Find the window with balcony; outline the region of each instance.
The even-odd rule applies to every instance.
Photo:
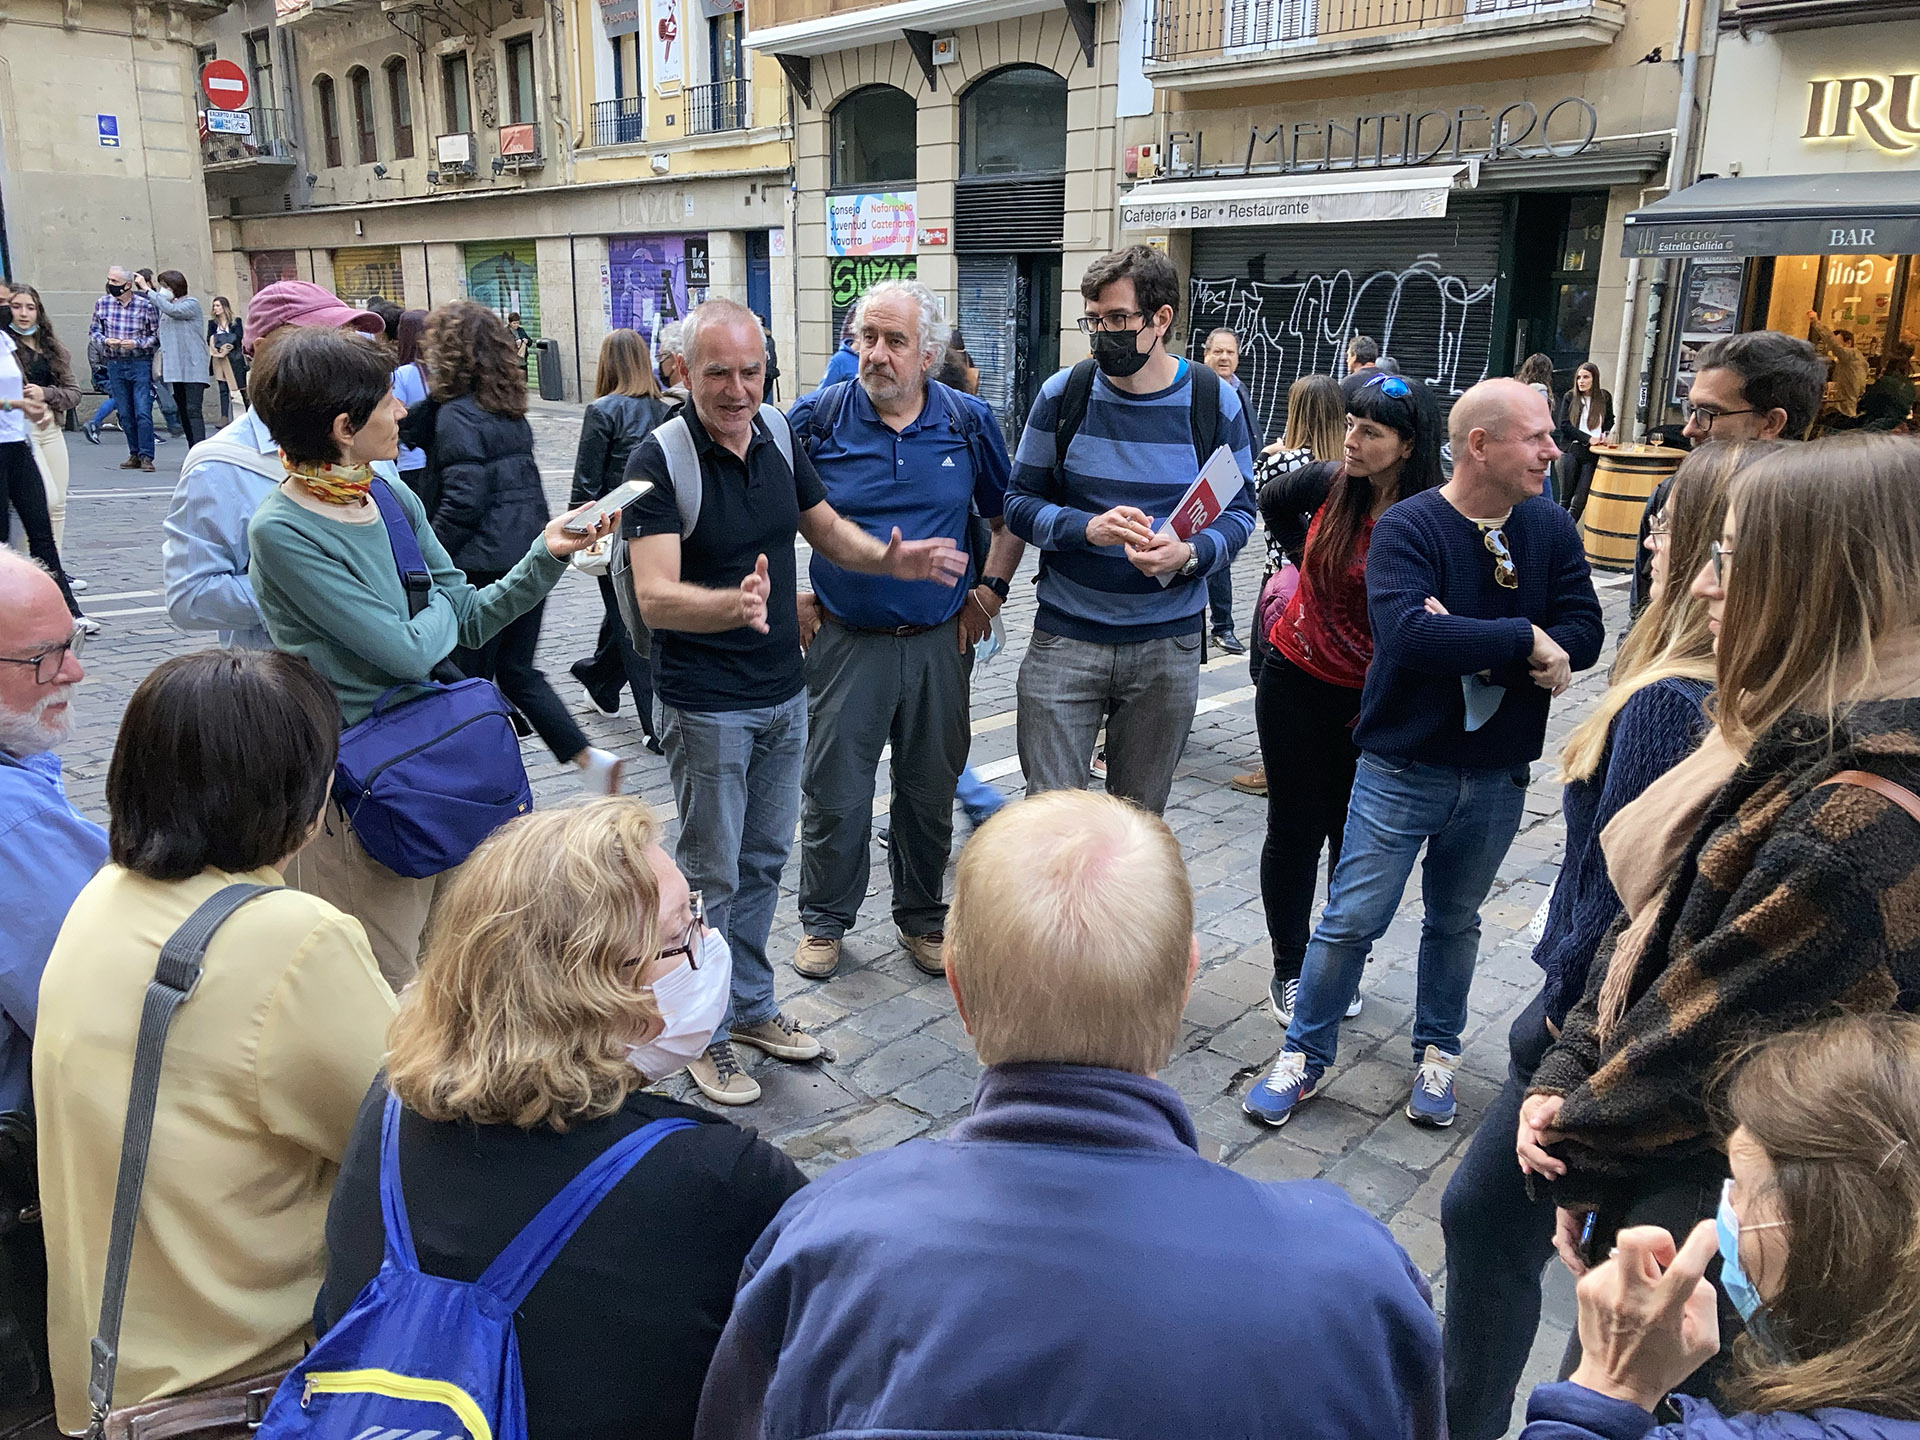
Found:
[[[1065,169],[1067,81],[1055,72],[1038,66],[1018,65],[997,71],[972,86],[961,100],[961,176],[982,176],[1057,171]]]
[[[254,103],[261,107],[272,107],[277,103],[273,82],[272,31],[263,29],[247,33],[244,38]]]
[[[841,100],[832,113],[832,185],[837,188],[878,187],[913,182],[916,175],[917,143],[916,137],[917,105],[912,96],[895,86],[875,85],[860,88]]]
[[[467,134],[472,132],[472,124],[468,57],[464,51],[442,57],[441,72],[446,132],[452,134]]]
[[[323,143],[326,167],[337,168],[342,165],[341,138],[338,106],[335,85],[331,77],[323,75],[316,79],[314,86],[316,104]]]
[[[410,85],[405,59],[395,56],[386,62],[384,69],[390,112],[392,117],[395,158],[411,159],[415,153]]]
[[[537,117],[535,90],[533,38],[528,34],[508,40],[505,47],[507,100],[509,123],[517,125],[532,123]]]
[[[379,159],[372,82],[369,72],[362,66],[348,72],[348,80],[352,102],[358,164],[373,164]]]

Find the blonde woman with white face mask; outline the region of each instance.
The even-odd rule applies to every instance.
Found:
[[[603,1198],[534,1287],[515,1320],[531,1433],[577,1437],[690,1437],[704,1377],[748,1250],[804,1177],[779,1150],[717,1115],[646,1090],[701,1054],[729,1004],[731,957],[723,937],[702,925],[699,900],[661,845],[658,821],[643,801],[616,797],[527,816],[502,827],[469,858],[440,901],[417,980],[405,991],[389,1042],[388,1069],[362,1105],[327,1220],[328,1266],[319,1319],[336,1324],[381,1266],[380,1140],[389,1087],[399,1102],[399,1173],[420,1267],[427,1273],[471,1282],[565,1185],[609,1148],[657,1119],[690,1119],[696,1126],[665,1137]]]

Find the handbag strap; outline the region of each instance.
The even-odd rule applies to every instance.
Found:
[[[220,925],[250,899],[285,887],[240,883],[224,887],[200,905],[162,946],[155,974],[146,991],[136,1045],[129,1099],[116,1185],[98,1329],[91,1342],[91,1365],[88,1388],[91,1415],[88,1436],[103,1435],[114,1387],[121,1322],[136,1223],[151,1140],[164,1047],[175,1013],[197,987],[207,946]]]
[[[428,606],[432,591],[432,578],[412,527],[399,501],[385,480],[375,475],[371,485],[371,494],[379,510],[388,534],[393,555],[406,592],[410,619],[415,618]]]
[[[1920,797],[1896,782],[1869,771],[1854,769],[1838,772],[1816,788],[1841,785],[1851,785],[1870,790],[1897,806],[1917,822],[1920,822]]]

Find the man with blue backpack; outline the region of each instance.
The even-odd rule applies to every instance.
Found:
[[[853,313],[859,378],[824,387],[799,401],[788,417],[836,511],[869,534],[990,535],[969,558],[973,584],[949,589],[849,571],[816,552],[809,571],[814,592],[799,596],[800,639],[805,650],[810,722],[802,779],[800,908],[803,932],[793,962],[800,974],[822,980],[837,968],[843,934],[854,927],[868,885],[872,807],[881,752],[892,743],[889,865],[898,935],[917,968],[944,975],[944,874],[951,845],[954,792],[970,746],[969,680],[977,645],[990,634],[1024,547],[1000,519],[1010,466],[998,427],[984,403],[929,378],[944,356],[948,330],[933,292],[915,280],[892,280],[868,289]]]

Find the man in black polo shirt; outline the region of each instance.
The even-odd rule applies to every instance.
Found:
[[[629,506],[625,523],[636,598],[658,648],[662,734],[681,816],[676,861],[704,902],[706,921],[732,948],[732,1010],[707,1051],[688,1068],[701,1090],[716,1103],[743,1106],[759,1098],[760,1086],[740,1069],[728,1038],[785,1060],[808,1061],[820,1053],[819,1041],[778,1011],[767,949],[780,877],[797,826],[807,713],[796,599],[795,531],[821,555],[843,569],[954,586],[966,572],[968,559],[951,537],[882,543],[834,512],[804,450],[793,445],[783,417],[761,408],[766,348],[757,316],[734,301],[715,299],[697,307],[685,322],[684,346],[692,403],[683,413],[684,437],[668,422],[634,449],[626,474],[654,482],[655,488]],[[668,458],[672,451],[698,456],[698,507],[677,488]]]

